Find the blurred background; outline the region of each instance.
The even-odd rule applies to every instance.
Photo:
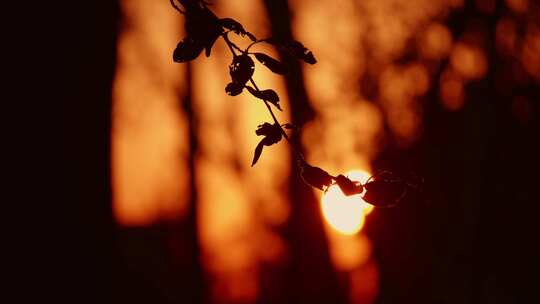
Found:
[[[277,114],[281,122],[294,122],[302,130],[293,137],[310,163],[334,174],[346,174],[352,179],[365,182],[375,171],[390,170],[406,177],[417,176],[425,180],[421,191],[410,193],[394,208],[374,209],[357,197],[345,197],[336,187],[323,194],[302,183],[290,150],[284,142],[266,149],[256,166],[250,167],[253,150],[259,139],[254,132],[259,123],[272,121],[264,105],[246,93],[232,98],[224,93],[231,56],[223,40],[216,41],[209,59],[203,55],[188,64],[173,64],[172,52],[183,36],[183,18],[167,1],[123,0],[78,4],[77,32],[68,43],[77,47],[72,68],[76,71],[66,85],[71,99],[66,103],[67,193],[74,216],[69,230],[69,250],[62,256],[69,269],[62,292],[76,302],[105,303],[530,303],[534,298],[532,265],[537,256],[532,249],[537,237],[539,147],[540,57],[540,3],[530,0],[339,0],[244,0],[212,1],[211,9],[221,18],[232,17],[258,37],[296,38],[311,50],[319,62],[313,66],[291,61],[291,71],[284,78],[258,66],[254,78],[259,86],[278,91],[284,111]],[[278,58],[283,58],[274,48],[260,45],[255,48]],[[246,46],[250,41],[234,37],[236,44]]]

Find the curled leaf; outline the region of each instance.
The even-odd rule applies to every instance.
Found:
[[[254,96],[260,99],[266,100],[267,101],[273,104],[278,109],[282,112],[282,110],[279,103],[279,97],[275,91],[271,89],[261,90],[257,90],[249,86],[246,86],[246,89]]]
[[[281,132],[280,126],[275,124],[271,124],[266,122],[263,124],[258,126],[258,130],[257,128],[256,133],[258,136],[265,136],[264,141],[266,146],[269,146],[278,142],[281,140],[282,133]]]
[[[321,190],[324,190],[330,186],[332,182],[332,178],[327,172],[320,168],[311,166],[305,162],[302,166],[301,176],[306,183],[312,186]]]
[[[219,20],[221,26],[225,28],[234,32],[235,34],[243,36],[248,36],[249,40],[256,41],[256,37],[250,33],[246,31],[242,25],[238,22],[235,20],[231,18],[224,18]]]
[[[252,76],[254,72],[255,66],[253,61],[249,55],[245,54],[234,56],[233,61],[229,67],[229,71],[233,82],[243,86]]]
[[[287,73],[287,68],[284,64],[277,60],[263,53],[254,53],[256,59],[264,65],[273,72],[279,74],[283,75]]]
[[[179,42],[173,53],[173,61],[178,63],[190,61],[198,57],[204,47],[194,39],[188,36],[184,40]]]
[[[234,82],[232,82],[226,85],[228,86],[225,87],[225,91],[228,95],[232,96],[236,96],[240,94],[243,90],[244,86]]]
[[[273,38],[269,38],[264,40],[266,42],[275,46],[280,50],[292,56],[302,60],[310,64],[314,64],[317,62],[312,52],[308,49],[301,43],[295,40],[281,40]]]
[[[347,196],[358,194],[362,193],[363,189],[363,187],[360,182],[355,182],[351,180],[343,175],[338,175],[336,179],[336,182],[340,188],[343,193]]]
[[[366,192],[363,197],[365,201],[377,207],[389,207],[394,205],[400,201],[406,193],[407,189],[406,184],[401,181],[395,180],[386,180],[382,179],[368,182],[364,186]]]
[[[216,40],[221,34],[223,30],[216,15],[204,5],[200,5],[190,1],[181,1],[182,5],[184,5],[186,20],[184,25],[187,35],[195,40],[206,49],[205,53],[207,57],[210,55],[211,49]]]
[[[279,125],[269,123],[265,122],[264,124],[258,126],[256,133],[259,136],[264,136],[264,138],[260,141],[255,150],[253,160],[251,166],[255,165],[259,158],[262,153],[263,146],[270,146],[280,141],[282,137],[281,129]]]
[[[251,166],[254,166],[257,162],[260,157],[260,156],[262,153],[264,145],[263,141],[259,142],[255,149],[254,153],[254,157],[252,161]]]

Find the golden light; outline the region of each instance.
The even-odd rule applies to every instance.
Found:
[[[450,60],[453,67],[460,75],[466,79],[479,79],[483,77],[486,73],[488,69],[488,63],[483,50],[481,48],[463,43],[457,43],[454,48],[450,57]]]
[[[337,185],[331,185],[321,198],[321,209],[326,222],[334,229],[343,234],[349,235],[357,233],[363,227],[365,216],[371,212],[374,206],[368,204],[362,199],[360,194],[348,196],[345,195]],[[352,170],[345,175],[352,180],[364,183],[369,179],[370,175],[368,172],[360,170]]]
[[[465,98],[465,94],[464,81],[458,73],[452,69],[446,69],[442,74],[440,80],[440,100],[444,108],[449,111],[456,111],[460,109],[464,106]]]
[[[116,71],[113,90],[111,155],[112,161],[113,210],[118,223],[127,226],[140,226],[149,225],[165,219],[180,219],[186,214],[191,194],[189,186],[189,168],[186,160],[189,156],[189,135],[186,114],[179,105],[178,99],[186,94],[185,73],[185,66],[172,64],[170,54],[182,33],[178,15],[166,1],[124,0],[120,2],[122,11],[122,25],[118,40]]]

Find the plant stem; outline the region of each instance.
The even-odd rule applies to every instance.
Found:
[[[282,134],[295,154],[298,162],[306,163],[302,153],[297,149],[281,125],[274,113],[268,101],[264,99],[262,99],[268,110],[274,122],[280,129]],[[240,48],[230,41],[226,32],[221,35],[224,40],[229,48],[233,56],[238,56],[237,55],[234,49],[235,48],[239,49],[241,52]],[[255,90],[261,92],[252,77],[249,80],[252,85],[253,85]],[[246,51],[241,51],[244,52]]]

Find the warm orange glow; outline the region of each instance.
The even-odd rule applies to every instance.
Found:
[[[349,276],[349,281],[351,286],[350,293],[351,303],[375,303],[377,292],[378,286],[379,274],[377,266],[374,261],[369,261],[357,269],[356,269],[351,272]]]
[[[267,266],[281,263],[287,249],[285,243],[273,228],[286,222],[289,212],[286,187],[290,168],[289,150],[285,142],[266,148],[255,167],[250,167],[254,148],[261,139],[255,132],[257,125],[272,119],[263,103],[245,93],[234,97],[226,95],[223,89],[230,80],[228,66],[233,58],[222,40],[218,40],[212,49],[212,55],[208,58],[201,56],[192,62],[193,106],[199,123],[197,129],[198,149],[196,165],[198,198],[198,239],[201,249],[201,261],[206,274],[211,303],[255,303],[258,297],[260,280],[259,265],[264,262]],[[252,1],[248,4],[244,1],[219,1],[212,8],[219,17],[233,17],[252,33],[261,38],[270,36],[263,4],[259,1]],[[279,96],[284,111],[275,113],[282,122],[289,122],[290,109],[283,78],[261,66],[257,66],[253,80],[262,87],[275,89]],[[251,50],[257,52],[262,51],[277,58],[277,52],[262,43]],[[248,40],[230,35],[232,39],[241,47],[247,46]]]
[[[460,109],[464,106],[465,98],[464,83],[462,78],[454,71],[449,68],[442,73],[440,81],[440,100],[444,108],[450,111],[455,111]]]
[[[530,23],[527,27],[527,32],[524,39],[521,57],[523,64],[524,69],[532,76],[536,78],[540,83],[540,26],[539,26]]]
[[[478,47],[470,45],[463,43],[457,43],[453,50],[450,58],[453,68],[465,78],[468,79],[479,79],[483,77],[487,71],[488,67],[486,58],[483,50]]]
[[[439,23],[432,23],[427,27],[425,31],[421,37],[419,44],[419,49],[421,54],[425,57],[431,59],[441,59],[447,56],[451,48],[452,44],[452,36],[450,32],[446,26]]]
[[[323,195],[321,201],[321,208],[324,218],[331,227],[344,234],[349,235],[357,233],[363,226],[365,217],[373,208],[373,206],[368,204],[363,201],[360,194],[349,196],[345,196],[337,185],[331,185]],[[365,182],[369,178],[370,174],[364,171],[356,170],[352,170],[347,175],[351,180],[356,181]]]
[[[187,159],[189,152],[187,125],[184,115],[177,99],[185,94],[184,76],[185,66],[173,64],[170,55],[182,33],[179,18],[167,1],[121,0],[123,24],[118,41],[117,67],[114,84],[112,114],[112,162],[113,208],[117,221],[123,225],[148,225],[164,219],[181,218],[185,213],[190,196],[188,183],[189,177]]]
[[[382,71],[379,80],[379,84],[382,96],[381,103],[386,113],[388,124],[391,130],[397,138],[403,145],[411,142],[421,134],[421,107],[417,100],[417,98],[425,93],[429,87],[429,77],[426,67],[421,63],[404,66],[389,66]]]
[[[525,13],[529,6],[528,0],[505,0],[506,5],[512,10],[517,13]]]

